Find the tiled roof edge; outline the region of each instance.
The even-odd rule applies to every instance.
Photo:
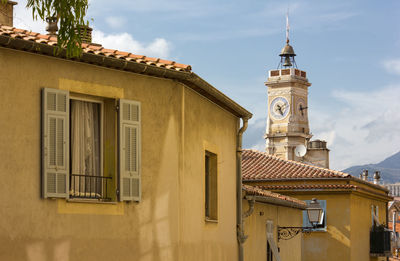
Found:
[[[234,115],[245,118],[250,119],[252,114],[234,101],[197,75],[190,71],[192,67],[173,62],[175,66],[179,66],[179,69],[171,69],[171,64],[162,65],[152,60],[165,61],[155,58],[146,59],[144,55],[140,60],[137,56],[130,54],[126,58],[116,57],[124,53],[117,50],[111,50],[113,53],[104,54],[94,48],[90,51],[84,51],[80,59],[69,59],[78,62],[87,63],[109,68],[147,75],[175,80],[182,83]],[[53,52],[57,48],[57,44],[55,37],[51,37],[47,35],[42,35],[25,30],[23,30],[8,26],[0,25],[0,47],[2,47],[55,57]],[[63,50],[57,58],[67,59],[65,56],[65,50]],[[84,50],[89,45],[83,45]]]
[[[309,168],[312,168],[320,170],[329,172],[336,175],[339,175],[338,178],[347,178],[354,177],[349,174],[344,172],[329,169],[313,165],[311,165],[304,163],[292,160],[286,160],[273,155],[270,155],[265,152],[263,152],[253,149],[243,149],[243,150],[255,152],[263,155],[267,157],[270,157],[275,159],[279,161],[287,162],[293,164]],[[315,180],[317,178],[307,178]],[[301,178],[296,178],[296,180],[303,179]],[[328,178],[320,178],[323,179],[330,179]]]
[[[265,190],[257,186],[243,185],[242,186],[242,190],[246,192],[246,195],[255,196],[255,200],[260,202],[289,207],[301,209],[304,209],[308,206],[305,202],[295,198]]]

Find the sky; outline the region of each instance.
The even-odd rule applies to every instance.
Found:
[[[267,90],[265,84],[269,70],[276,69],[279,62],[279,53],[285,42],[286,11],[289,7],[290,31],[290,42],[297,54],[296,61],[299,69],[307,71],[307,76],[312,85],[309,89],[309,121],[313,139],[325,139],[330,150],[330,168],[340,170],[355,165],[379,162],[400,150],[400,0],[375,1],[355,0],[338,0],[334,1],[320,0],[251,0],[247,1],[229,0],[212,1],[208,0],[121,0],[117,1],[101,0],[90,0],[87,18],[94,29],[93,42],[102,44],[106,48],[117,49],[143,55],[167,59],[191,65],[194,72],[254,114],[244,137],[244,147],[265,150],[264,136],[267,116]],[[26,0],[21,0],[15,9],[14,26],[45,34],[45,23],[32,20],[31,11],[25,8]]]

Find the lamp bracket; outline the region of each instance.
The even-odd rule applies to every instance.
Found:
[[[277,228],[278,232],[278,243],[280,239],[284,240],[288,240],[294,237],[301,232],[304,233],[310,233],[313,228],[316,228],[314,227],[282,227],[278,226]]]

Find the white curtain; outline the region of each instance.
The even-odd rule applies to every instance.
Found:
[[[71,173],[73,174],[89,176],[100,176],[100,105],[96,103],[75,100],[71,100],[71,120],[70,124],[71,154]],[[72,176],[71,192],[78,196],[82,196],[82,193],[101,193],[101,181],[100,179]]]

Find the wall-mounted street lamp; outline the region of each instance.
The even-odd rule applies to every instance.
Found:
[[[307,233],[311,232],[312,229],[316,228],[321,218],[323,211],[322,207],[321,206],[318,202],[316,198],[313,198],[311,202],[309,204],[306,210],[308,219],[312,226],[310,227],[282,227],[278,226],[278,241],[281,239],[285,240],[289,240],[295,236],[300,232]]]

